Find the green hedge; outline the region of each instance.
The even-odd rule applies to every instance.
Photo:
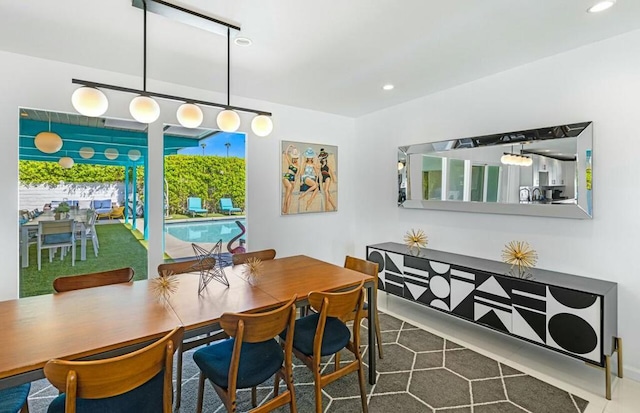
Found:
[[[170,214],[184,212],[188,197],[200,197],[203,201],[203,207],[215,212],[219,207],[219,199],[223,197],[229,197],[233,200],[234,205],[244,209],[245,199],[245,160],[234,157],[200,156],[195,155],[171,155],[165,157],[165,179],[168,185]],[[124,182],[124,167],[77,164],[69,169],[64,169],[54,162],[21,161],[20,166],[19,179],[22,184],[43,184],[55,186],[61,181],[67,183],[104,182]],[[138,167],[137,174],[138,187],[141,194],[144,180],[144,168]]]

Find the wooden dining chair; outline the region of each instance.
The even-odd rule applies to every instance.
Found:
[[[176,409],[180,408],[181,402],[182,375],[183,355],[184,352],[200,346],[204,344],[208,344],[214,341],[225,339],[229,337],[223,330],[212,332],[203,337],[199,336],[182,342],[177,350],[176,379]],[[175,275],[193,272],[197,272],[203,269],[210,269],[214,267],[216,262],[214,258],[204,261],[197,259],[159,264],[157,268],[159,276],[163,276],[175,274]]]
[[[29,413],[28,402],[28,397],[31,385],[29,382],[24,384],[0,390],[0,412],[21,413]]]
[[[75,242],[75,224],[72,218],[67,220],[43,221],[38,222],[37,257],[38,271],[41,271],[41,255],[43,249],[49,249],[49,260],[52,261],[55,249],[61,248],[61,261],[64,257],[64,252],[66,247],[71,247],[72,255],[72,266],[75,266],[75,257],[76,253]]]
[[[197,259],[190,259],[192,260],[181,261],[168,263],[158,264],[157,270],[160,277],[166,274],[182,274],[191,272],[195,272],[199,271],[199,267],[200,261]]]
[[[172,380],[173,354],[183,337],[185,327],[176,327],[175,329],[156,342],[134,352],[112,358],[87,361],[72,361],[56,359],[48,361],[44,368],[45,377],[62,393],[49,405],[48,413],[102,412],[119,413],[131,412],[144,413],[172,413]]]
[[[378,280],[378,264],[376,263],[346,255],[344,266],[346,268],[363,273],[374,277],[373,294],[377,294]],[[377,345],[379,358],[383,359],[383,354],[381,334],[377,307],[374,310],[374,319]],[[368,303],[365,301],[362,312],[362,318],[368,318]],[[350,314],[344,321],[348,321],[354,319],[354,314]],[[336,358],[339,364],[339,357]]]
[[[308,296],[309,303],[315,313],[296,320],[295,325],[293,344],[293,352],[313,373],[314,381],[316,413],[322,413],[322,396],[321,389],[329,384],[350,373],[357,371],[363,412],[368,412],[365,382],[362,359],[360,352],[360,324],[364,299],[364,280],[353,290],[340,293],[310,292]],[[354,354],[355,359],[344,366],[337,366],[335,370],[325,375],[321,375],[321,357],[336,354],[344,348]],[[342,319],[351,313],[355,313],[353,327],[351,332]],[[290,331],[284,331],[280,336],[287,339],[291,336]]]
[[[237,265],[246,263],[248,259],[253,258],[259,259],[260,261],[273,260],[276,255],[276,251],[273,249],[265,249],[267,250],[262,250],[251,252],[234,254],[232,257],[233,265]]]
[[[80,275],[57,277],[53,282],[53,287],[55,291],[59,293],[68,291],[101,286],[113,284],[131,282],[134,276],[134,270],[128,267],[118,269]]]
[[[272,311],[253,314],[226,313],[221,316],[220,325],[231,338],[197,350],[193,355],[193,359],[200,369],[197,413],[202,412],[205,379],[209,380],[229,412],[236,412],[236,389],[252,388],[252,412],[257,413],[267,412],[289,403],[291,413],[297,412],[293,382],[292,361],[293,336],[291,334],[282,347],[274,338],[283,330],[295,331],[296,304],[296,295],[288,303]],[[256,386],[262,383],[275,374],[273,398],[256,408]],[[286,382],[287,390],[279,394],[279,382],[281,378]]]

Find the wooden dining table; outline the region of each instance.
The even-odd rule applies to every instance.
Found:
[[[212,280],[202,294],[198,294],[199,273],[177,274],[176,290],[167,297],[159,296],[153,279],[0,302],[0,317],[3,333],[3,347],[0,353],[0,389],[43,378],[43,366],[52,358],[75,359],[102,358],[125,353],[142,347],[160,338],[179,325],[185,326],[185,340],[218,329],[221,315],[226,312],[257,312],[275,307],[289,300],[295,293],[298,297],[298,305],[305,305],[308,293],[312,291],[337,291],[352,288],[364,280],[367,289],[369,305],[369,320],[373,320],[373,313],[376,307],[376,298],[373,292],[374,277],[302,255],[264,261],[259,275],[252,277],[247,274],[245,264],[224,268],[230,286]],[[374,385],[376,377],[375,351],[368,351],[369,382]],[[375,348],[375,323],[370,323],[368,330],[368,348]]]

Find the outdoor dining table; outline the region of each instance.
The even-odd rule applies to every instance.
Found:
[[[55,358],[74,359],[110,357],[140,348],[160,338],[179,325],[185,326],[185,341],[206,332],[219,329],[220,318],[224,312],[257,312],[281,305],[297,293],[299,305],[307,305],[307,294],[312,291],[337,291],[351,288],[364,281],[368,293],[370,321],[376,308],[376,298],[373,292],[373,277],[306,256],[293,256],[263,262],[260,275],[249,279],[243,264],[225,269],[229,283],[228,287],[213,279],[202,293],[198,294],[199,273],[177,274],[176,290],[165,298],[158,294],[156,282],[152,279],[0,302],[0,317],[3,329],[3,349],[0,353],[0,389],[43,378],[43,367],[48,360]],[[369,381],[374,385],[376,377],[376,351],[368,351]],[[368,342],[370,349],[375,347],[375,322],[368,326]]]
[[[53,211],[45,211],[45,212],[29,221],[21,224],[21,233],[20,237],[21,249],[21,267],[25,268],[29,266],[29,230],[38,230],[38,222],[43,221],[51,221],[55,220],[55,215]],[[72,218],[76,224],[80,226],[80,228],[75,228],[77,233],[80,229],[81,237],[80,261],[86,260],[86,246],[87,240],[85,228],[87,217],[88,209],[73,209],[68,212],[69,218]]]

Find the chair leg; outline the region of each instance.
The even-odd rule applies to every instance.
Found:
[[[295,391],[293,380],[293,375],[291,369],[289,369],[289,374],[285,369],[284,378],[285,382],[290,393],[290,413],[297,413],[297,409]]]
[[[319,371],[314,373],[314,380],[315,402],[315,409],[316,413],[322,413],[322,398],[321,379]]]
[[[339,370],[340,366],[340,353],[338,352],[339,353],[335,353],[335,364],[334,371],[335,371]]]
[[[181,342],[177,350],[176,374],[176,399],[175,408],[176,410],[180,407],[181,403],[181,396],[182,376],[183,350],[183,345]]]
[[[38,271],[42,270],[41,269],[41,253],[42,251],[39,245],[37,247],[37,261]]]
[[[199,378],[199,385],[198,390],[197,407],[196,412],[198,413],[202,413],[203,403],[204,389],[205,379],[204,374],[200,371]]]
[[[363,413],[368,413],[367,398],[363,366],[360,356],[357,356],[359,364],[358,373],[359,384],[361,396],[361,400],[363,409]]]
[[[20,413],[29,413],[28,401],[25,401],[25,402],[20,411]]]
[[[75,241],[72,247],[71,246],[72,256],[72,266],[75,266],[76,252],[76,250]]]
[[[253,408],[257,407],[257,390],[255,386],[251,388],[251,400],[252,406]]]
[[[382,340],[381,336],[381,332],[379,320],[378,311],[377,310],[374,312],[375,316],[375,321],[376,337],[378,349],[379,358],[382,359],[383,357]]]

